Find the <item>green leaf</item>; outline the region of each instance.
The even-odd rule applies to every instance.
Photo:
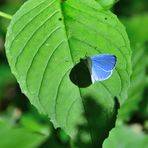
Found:
[[[47,137],[50,133],[51,134],[50,128],[49,127],[49,123],[48,125],[46,124],[41,123],[38,121],[33,117],[32,116],[34,115],[29,114],[25,114],[25,115],[21,117],[20,122],[22,126],[29,130],[33,132],[37,132],[43,134],[43,135],[47,135]]]
[[[118,126],[111,131],[109,137],[104,141],[103,148],[108,148],[112,147],[117,148],[121,147],[124,148],[130,147],[139,148],[147,148],[148,146],[148,136],[143,133],[144,132],[139,131],[138,126],[135,128],[131,128],[125,125],[121,125],[119,126]]]
[[[1,138],[0,147],[3,148],[19,147],[24,148],[32,148],[37,147],[43,143],[46,139],[46,137],[42,135],[34,133],[32,133],[28,130],[27,130],[24,128],[20,128],[12,127],[9,125],[5,123],[1,122],[0,123],[0,140]]]
[[[136,47],[131,48],[133,49],[132,64],[133,68],[132,66],[133,71],[131,77],[131,83],[130,87],[128,91],[128,98],[120,109],[119,114],[119,118],[123,120],[129,120],[130,117],[133,112],[137,110],[139,106],[138,107],[139,102],[143,99],[142,94],[143,94],[146,83],[146,70],[147,62],[146,64],[145,59],[147,59],[147,55],[146,53],[145,46],[141,45],[142,44],[138,44],[134,46]]]
[[[5,64],[1,64],[0,67],[0,75],[1,73],[0,80],[0,98],[1,100],[3,96],[4,97],[5,94],[6,96],[5,92],[6,86],[15,82],[16,81],[14,77],[11,73],[10,68]]]
[[[126,27],[128,34],[132,44],[135,45],[137,43],[146,43],[144,42],[148,41],[147,35],[148,33],[148,29],[146,29],[148,25],[148,14],[147,13],[140,15],[136,15],[130,18],[125,18],[121,19],[123,23]],[[141,22],[142,23],[142,27],[138,27],[141,26]]]
[[[112,8],[113,6],[117,1],[118,0],[96,0],[98,3],[99,1],[99,3],[103,8],[108,9]]]
[[[129,78],[131,71],[131,64],[130,60],[131,56],[131,52],[127,35],[125,29],[114,14],[109,11],[106,11],[97,1],[83,0],[70,0],[66,1],[54,0],[28,0],[14,16],[8,30],[6,40],[6,51],[11,70],[16,77],[24,94],[28,97],[30,101],[40,112],[48,115],[55,127],[60,127],[66,131],[66,133],[73,137],[77,134],[77,127],[82,124],[86,123],[91,126],[86,116],[89,101],[99,104],[98,106],[100,111],[98,126],[101,130],[97,132],[102,139],[108,130],[108,122],[115,118],[115,111],[116,111],[114,99],[116,95],[119,99],[120,103],[123,103],[126,98],[129,84]],[[85,88],[81,88],[74,84],[72,82],[69,75],[73,67],[77,64],[79,65],[80,58],[84,58],[86,54],[89,56],[98,54],[101,53],[107,53],[116,55],[118,60],[116,68],[113,73],[112,77],[106,81],[102,82],[98,82]],[[86,69],[81,65],[80,71],[84,70],[86,73],[81,77],[84,78],[87,74]],[[78,75],[82,73],[73,72],[79,82]],[[92,135],[92,139],[97,138]],[[98,116],[98,112],[94,117]]]
[[[130,88],[128,92],[128,98],[125,102],[121,108],[119,112],[119,118],[123,120],[129,120],[130,116],[134,113],[133,112],[137,110],[139,106],[138,103],[144,99],[142,95],[145,88],[146,82],[146,68],[148,64],[147,65],[146,59],[148,59],[147,48],[145,45],[146,41],[148,41],[147,36],[147,30],[145,29],[148,24],[148,14],[143,14],[145,15],[138,15],[130,18],[126,18],[122,19],[122,21],[125,25],[127,29],[127,32],[129,36],[132,46],[132,52],[133,50],[132,57],[132,68],[133,70],[131,78],[131,83]],[[143,26],[144,27],[139,27],[142,22]]]

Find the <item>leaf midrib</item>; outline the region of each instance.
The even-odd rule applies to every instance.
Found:
[[[72,61],[73,67],[74,67],[76,63],[75,63],[72,53],[70,46],[70,43],[68,37],[68,32],[67,32],[65,20],[63,6],[64,2],[61,2],[60,4],[61,12],[63,20],[63,24],[66,38],[68,46],[70,53],[70,54]],[[79,92],[80,97],[82,101],[83,108],[87,119],[86,119],[88,123],[89,126],[89,124],[89,122],[86,111],[85,106],[84,104],[82,95],[81,90],[79,87],[77,87]],[[92,134],[90,126],[89,127],[90,133],[91,142],[93,142]],[[76,102],[78,98],[76,99],[72,102],[72,105]],[[66,120],[68,120],[67,118]]]

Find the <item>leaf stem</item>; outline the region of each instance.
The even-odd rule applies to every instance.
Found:
[[[1,17],[11,20],[12,18],[12,16],[6,13],[0,11],[0,17]]]

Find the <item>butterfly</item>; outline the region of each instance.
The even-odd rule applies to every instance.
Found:
[[[111,77],[114,67],[115,68],[117,61],[117,57],[115,55],[109,54],[99,54],[97,55],[88,57],[87,55],[85,59],[86,60],[85,64],[86,63],[90,73],[92,82],[93,84],[96,81],[101,81],[106,80]]]

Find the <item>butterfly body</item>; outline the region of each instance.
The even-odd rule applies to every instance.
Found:
[[[117,60],[116,56],[115,55],[107,54],[98,54],[98,55],[87,57],[86,55],[85,62],[86,63],[90,73],[92,82],[93,84],[96,81],[102,81],[108,79],[112,74],[113,70],[115,67]]]

